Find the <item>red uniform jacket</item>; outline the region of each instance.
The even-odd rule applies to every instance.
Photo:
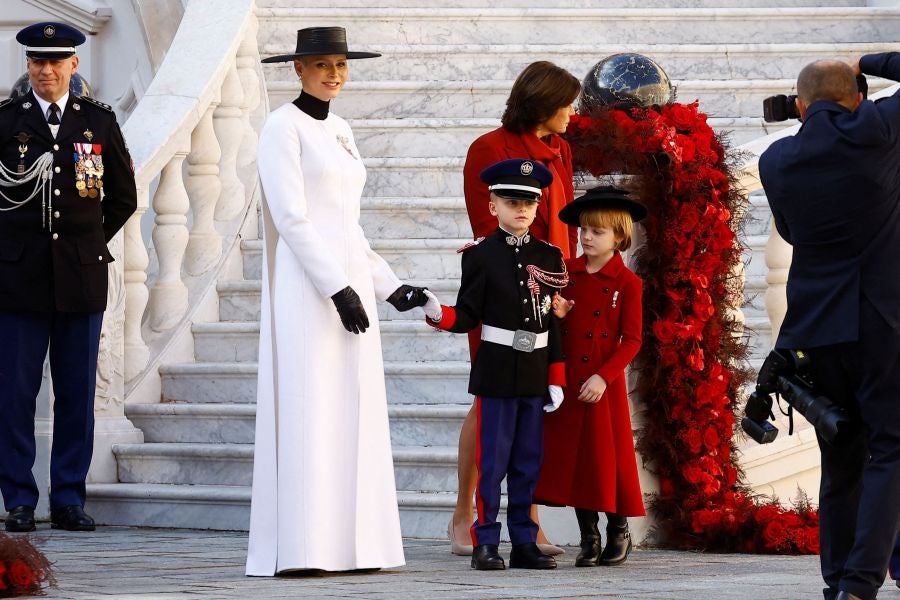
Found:
[[[641,516],[645,514],[638,476],[624,370],[640,349],[642,330],[642,284],[640,279],[625,266],[620,254],[616,253],[607,265],[596,274],[586,272],[584,256],[567,261],[570,283],[561,295],[576,302],[561,326],[566,373],[565,399],[560,408],[545,417],[544,458],[541,475],[534,498],[535,504],[564,505],[628,516]],[[582,385],[592,374],[599,374],[609,385],[598,403],[586,403],[577,399]]]

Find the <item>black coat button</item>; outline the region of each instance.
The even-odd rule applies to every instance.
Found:
[[[586,335],[587,339],[592,339],[593,335],[593,333],[588,331]]]
[[[585,355],[584,357],[583,355],[581,359],[583,363],[587,363],[589,361],[589,357]]]
[[[602,335],[603,338],[608,338],[609,336],[608,332],[603,332]]]
[[[562,335],[567,335],[568,331],[567,328],[563,328],[561,331]]]
[[[608,287],[604,287],[603,290],[604,293],[609,293],[609,289]]]
[[[596,310],[593,312],[593,316],[598,317],[599,317],[601,313],[600,310]]]

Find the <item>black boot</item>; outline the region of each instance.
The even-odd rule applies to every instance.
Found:
[[[612,513],[606,513],[608,521],[607,526],[607,543],[600,556],[599,564],[605,566],[617,565],[623,563],[627,558],[632,548],[632,543],[627,521],[627,517],[622,517]]]
[[[575,512],[580,531],[581,540],[580,542],[581,550],[576,558],[575,563],[575,567],[590,567],[597,566],[601,551],[601,535],[598,527],[599,517],[599,513],[588,510],[575,508]]]

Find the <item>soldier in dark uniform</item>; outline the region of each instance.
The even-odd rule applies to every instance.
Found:
[[[100,329],[106,304],[108,263],[113,260],[106,245],[136,209],[136,187],[130,159],[112,108],[95,100],[69,94],[69,82],[79,63],[74,48],[85,41],[83,33],[62,23],[39,23],[20,30],[16,39],[24,45],[32,92],[0,103],[0,345],[0,488],[8,514],[5,524],[6,531],[21,532],[34,530],[34,510],[40,495],[31,471],[35,460],[34,417],[43,364],[48,349],[55,397],[50,499],[52,527],[80,531],[94,530],[94,520],[84,513],[85,483],[93,448],[93,410]]]
[[[551,312],[552,298],[568,281],[561,250],[528,234],[544,187],[550,185],[553,175],[539,163],[521,159],[508,159],[487,167],[480,176],[491,192],[489,208],[500,224],[495,233],[463,247],[461,285],[456,306],[441,306],[430,292],[426,312],[430,325],[445,330],[464,334],[483,322],[481,344],[472,363],[468,392],[476,396],[475,412],[477,417],[476,460],[478,475],[476,490],[477,519],[471,529],[474,547],[471,567],[482,570],[505,569],[505,563],[498,553],[500,525],[497,521],[501,496],[501,482],[506,476],[508,496],[507,522],[512,545],[510,568],[555,569],[555,559],[542,553],[535,542],[538,527],[529,514],[542,459],[543,412],[560,406],[565,377],[557,319]],[[549,387],[552,404],[545,405]]]

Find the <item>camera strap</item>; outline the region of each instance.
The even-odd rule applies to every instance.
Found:
[[[788,417],[789,428],[788,435],[793,435],[794,427],[794,421],[793,417],[794,411],[793,406],[789,403],[787,403],[788,407],[787,411],[785,412],[781,405],[781,397],[780,393],[776,392],[775,394],[776,400],[779,410],[783,415]]]

